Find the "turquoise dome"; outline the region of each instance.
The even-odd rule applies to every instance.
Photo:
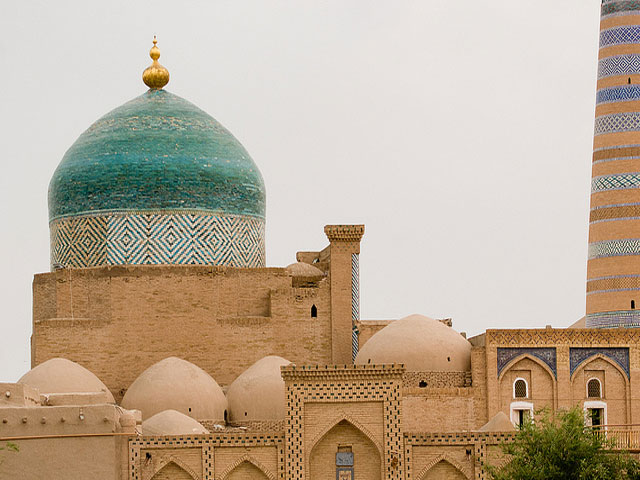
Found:
[[[115,109],[101,118],[82,134],[66,153],[52,178],[49,188],[49,221],[67,217],[105,213],[185,212],[248,216],[265,219],[265,191],[263,179],[257,167],[245,149],[232,134],[213,118],[191,103],[164,90],[151,90]]]

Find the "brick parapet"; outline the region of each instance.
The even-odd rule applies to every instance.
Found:
[[[365,226],[361,224],[359,225],[327,225],[323,228],[325,233],[330,242],[360,242],[364,232]]]
[[[377,378],[395,378],[400,380],[405,371],[404,364],[387,364],[377,365],[373,364],[361,365],[299,365],[291,364],[281,367],[282,378],[286,381],[324,379],[351,380]]]

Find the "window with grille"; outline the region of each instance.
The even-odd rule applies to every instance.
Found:
[[[601,398],[601,387],[600,383],[598,379],[592,379],[588,381],[587,388],[587,394],[588,398]]]
[[[515,398],[526,398],[528,397],[527,386],[526,381],[522,379],[518,379],[515,381],[514,388],[514,394]]]

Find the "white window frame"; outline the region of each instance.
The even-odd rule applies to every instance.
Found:
[[[533,403],[531,402],[519,401],[515,401],[510,404],[510,418],[514,426],[518,426],[519,416],[517,412],[522,410],[529,411],[530,417],[533,421],[534,416]]]
[[[588,414],[588,410],[593,409],[603,409],[603,422],[602,426],[604,426],[606,431],[608,425],[607,410],[607,403],[602,401],[584,401],[584,407],[585,424],[589,424],[590,418]]]
[[[592,377],[587,380],[587,381],[585,385],[586,391],[586,397],[584,397],[588,399],[591,398],[597,398],[595,397],[590,397],[589,394],[588,386],[589,384],[592,380],[596,380],[598,382],[600,389],[600,397],[596,397],[599,398],[604,398],[604,394],[602,381],[598,378],[596,377]]]
[[[521,377],[519,377],[514,380],[512,387],[512,391],[513,389],[512,395],[514,399],[519,398],[530,398],[529,384],[528,384],[527,380]],[[518,381],[520,380],[524,381],[526,388],[526,396],[524,397],[516,397],[515,390],[515,386],[517,381]]]

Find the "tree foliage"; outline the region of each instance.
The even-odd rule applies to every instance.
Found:
[[[6,442],[5,446],[0,446],[0,452],[4,451],[5,450],[12,452],[18,452],[19,448],[17,444],[10,442]],[[2,458],[0,458],[0,464],[2,464]]]
[[[640,463],[625,452],[613,451],[612,442],[602,431],[585,428],[583,411],[577,407],[567,411],[562,411],[555,415],[545,411],[537,412],[535,423],[531,421],[526,422],[515,435],[515,439],[511,442],[502,445],[502,449],[509,459],[509,463],[500,468],[488,466],[489,477],[495,480],[613,480],[640,479]]]

